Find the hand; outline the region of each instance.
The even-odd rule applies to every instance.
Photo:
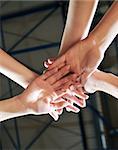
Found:
[[[86,102],[85,99],[88,99],[88,95],[85,94],[79,81],[76,81],[77,77],[77,75],[75,74],[71,74],[67,75],[65,78],[64,76],[64,80],[68,81],[67,82],[64,86],[64,84],[60,84],[60,86],[59,86],[54,90],[57,90],[61,92],[62,91],[68,91],[63,96],[62,98],[74,103],[78,105],[83,108],[84,107],[86,106]],[[48,59],[48,60],[44,62],[44,66],[47,68],[52,64],[53,64],[55,59]],[[77,86],[76,89],[71,85],[75,85],[77,83],[78,88]],[[66,106],[66,110],[69,111],[69,107],[71,106]],[[70,111],[74,111],[73,109]],[[56,84],[55,85],[56,87]]]
[[[88,99],[88,95],[85,95],[83,91],[82,92],[81,84],[80,86],[77,90],[73,89],[75,90],[69,88],[71,85],[76,83],[77,75],[75,74],[70,74],[66,76],[63,75],[67,74],[66,70],[64,68],[66,67],[61,67],[63,68],[58,70],[54,70],[56,71],[55,73],[57,74],[54,74],[54,78],[53,78],[56,82],[54,84],[54,80],[53,83],[48,77],[47,79],[47,83],[48,81],[50,85],[51,84],[56,92],[56,93],[59,97],[57,100],[57,102],[60,98],[61,96],[61,101],[62,99],[65,100],[65,99],[70,103],[69,105],[65,107],[67,111],[78,112],[78,108],[73,105],[74,102],[76,104],[83,108],[84,106],[85,108],[86,104],[85,99]],[[47,76],[46,74],[50,75],[54,73],[53,70],[55,69],[51,70],[50,70],[46,72],[43,76]],[[56,81],[57,77],[58,77],[58,74],[61,74],[61,76],[65,76],[59,80]],[[47,68],[49,64],[48,63],[51,60],[48,60],[46,64],[47,64]],[[45,77],[42,78],[45,79]],[[68,71],[69,73],[69,70]]]
[[[79,76],[81,76],[81,82],[84,86],[84,84],[89,76],[96,70],[102,60],[104,56],[104,55],[100,50],[98,46],[96,44],[94,40],[90,37],[87,38],[87,39],[80,41],[73,46],[64,54],[56,60],[53,64],[49,66],[49,69],[51,69],[55,67],[57,67],[59,68],[65,65],[66,64],[70,65],[70,72],[74,72],[75,73]]]
[[[55,111],[56,110],[60,109],[59,110],[68,105],[68,102],[67,102],[63,100],[57,101],[59,102],[53,102],[55,101],[51,102],[53,100],[54,100],[56,95],[53,90],[51,86],[40,78],[41,77],[39,77],[35,79],[28,87],[23,93],[18,96],[20,101],[24,106],[30,114],[34,114],[36,115],[43,114],[47,114],[49,113],[56,121],[58,118],[59,113]]]
[[[97,69],[96,70],[87,80],[84,86],[84,88],[85,92],[89,93],[93,93],[97,91],[100,91],[100,88],[101,84],[104,85],[103,81],[100,79],[100,75],[102,79],[103,75],[103,74],[100,73],[102,72]],[[80,86],[79,82],[77,82],[74,86],[74,88],[78,88],[76,87]]]
[[[55,87],[55,89],[58,94],[58,96],[65,94],[63,91],[61,92],[57,90],[56,89],[63,83],[64,86],[67,82],[66,79],[61,79],[60,81],[56,81],[59,79],[64,75],[68,73],[69,71],[69,66],[64,66],[63,69],[62,67],[58,73],[56,68],[51,70],[47,72],[41,76],[35,79],[28,87],[19,97],[20,100],[26,108],[28,112],[36,115],[41,114],[45,114],[49,113],[56,121],[58,119],[59,115],[60,114],[62,113],[62,109],[66,106],[71,110],[75,112],[77,112],[80,110],[74,106],[68,101],[62,100],[64,99],[59,98],[55,101],[56,97],[57,99],[57,95],[54,91],[54,89]],[[74,79],[73,76],[72,79]],[[54,86],[54,88],[53,88],[52,86]]]

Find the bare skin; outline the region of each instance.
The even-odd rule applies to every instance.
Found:
[[[69,5],[68,13],[65,27],[63,35],[59,52],[59,56],[60,56],[65,53],[65,52],[69,50],[69,48],[73,46],[76,43],[81,40],[86,38],[88,35],[93,18],[97,7],[98,1],[99,0],[83,0],[85,1],[77,0],[70,0]],[[78,50],[79,52],[79,49]]]
[[[62,96],[67,93],[66,92],[66,91],[62,93],[59,91],[58,90],[58,86],[65,82],[66,84],[66,80],[65,79],[61,79],[59,82],[55,82],[57,78],[60,79],[61,75],[57,73],[57,71],[58,70],[54,69],[49,72],[47,72],[43,75],[34,79],[26,89],[24,92],[19,95],[9,99],[3,100],[0,101],[0,121],[5,121],[3,120],[9,119],[15,117],[31,114],[39,115],[42,114],[47,114],[49,113],[56,121],[62,112],[62,110],[65,106],[66,107],[72,111],[75,112],[79,112],[79,110],[77,107],[73,106],[73,103],[76,101],[66,101],[60,98]],[[69,66],[68,66],[61,68],[63,73],[63,75],[69,71]],[[70,77],[74,80],[76,79],[74,75]],[[53,87],[53,85],[55,87],[55,91]],[[49,84],[51,81],[51,85]]]
[[[24,88],[26,89],[30,83],[31,84],[37,77],[39,77],[39,75],[33,72],[17,61],[6,53],[1,48],[0,53],[0,72],[8,77],[20,85]],[[71,103],[69,99],[69,102],[73,105],[68,106],[65,107],[68,109],[69,109],[69,106],[71,111],[76,112],[77,108],[74,107],[73,104],[74,103],[78,103],[76,104],[81,105],[79,100],[78,99],[73,96],[75,95],[70,94],[70,91],[66,92],[68,86],[66,85],[71,85],[75,80],[78,77],[75,75],[71,75],[67,77],[62,79],[62,77],[69,73],[70,66],[65,66],[63,67],[59,69],[55,68],[47,72],[41,76],[40,77],[43,80],[47,82],[51,85],[53,89],[53,93],[55,91],[58,96],[57,98],[58,102],[60,99],[62,100],[60,97],[60,95],[64,95],[65,94],[71,96]],[[84,94],[82,94],[77,91],[73,92],[79,97],[85,101],[85,99],[88,97]],[[62,90],[61,90],[57,87],[60,87],[62,84],[65,88]],[[62,111],[62,110],[63,109],[59,110]],[[49,90],[48,88],[47,90]]]
[[[72,92],[73,91],[77,90],[80,96],[81,95],[85,92],[89,93],[93,93],[97,91],[102,91],[113,96],[113,97],[118,98],[118,77],[112,74],[113,73],[108,73],[101,71],[97,69],[97,70],[93,72],[93,73],[87,80],[84,86],[85,91],[83,90],[82,89],[81,81],[81,77],[78,78],[76,82],[71,84],[71,87],[67,86],[68,85],[63,86],[63,89],[65,88],[65,89],[69,88]],[[64,95],[63,98],[67,98],[69,99],[68,95]],[[78,105],[82,107],[83,106],[85,107],[86,104],[80,105],[82,104]],[[81,103],[82,102],[82,103],[86,102],[83,100],[79,102]],[[60,87],[61,89],[62,87],[62,86]],[[48,66],[48,63],[47,64]],[[50,67],[50,64],[49,65]]]
[[[0,51],[1,58],[0,63],[0,69],[1,73],[5,75],[20,85],[25,88],[36,78],[37,78],[38,75],[27,68],[19,63],[15,60],[9,56],[1,50]],[[72,0],[70,6],[72,7],[69,7],[73,9],[69,11],[72,12],[72,10],[74,15],[75,11],[75,10],[84,11],[83,8],[86,8],[86,13],[81,13],[82,15],[80,17],[83,21],[80,22],[80,20],[77,24],[78,27],[78,23],[81,28],[82,27],[79,31],[82,31],[81,33],[79,32],[79,39],[84,38],[84,36],[85,34],[85,37],[88,30],[89,30],[92,19],[94,15],[95,9],[95,8],[97,5],[97,1],[93,1],[95,0],[92,1],[88,3],[86,0],[86,2],[80,2],[74,1],[74,4]],[[85,96],[83,92],[72,92],[75,93],[78,97],[80,93],[80,97],[84,99],[85,99]],[[78,100],[71,95],[69,94],[68,96],[67,94],[65,95],[72,99],[77,103]],[[57,88],[61,82],[59,81],[55,84],[54,88]],[[77,2],[79,5],[78,9],[74,9],[72,8],[76,7],[75,3],[76,5]],[[48,82],[50,83],[54,82],[53,81],[52,76]],[[68,76],[69,82],[72,78],[72,76],[71,74],[69,78]],[[67,83],[64,87],[64,84],[63,86],[66,90],[67,85]],[[68,81],[68,85],[70,85],[72,82],[72,80],[70,84]],[[5,60],[5,59],[7,59],[7,64]],[[64,82],[65,80],[65,84],[66,83],[66,79],[65,78]],[[69,109],[72,110],[73,107]],[[19,70],[16,69],[19,68]],[[43,80],[45,78],[44,76]],[[81,105],[80,102],[79,105]],[[84,34],[82,33],[85,32]],[[81,3],[81,5],[79,4]],[[73,15],[72,16],[73,19]],[[80,23],[82,22],[82,24]],[[68,36],[67,34],[66,36]],[[68,26],[67,27],[68,29]],[[68,44],[68,41],[67,42]],[[63,50],[62,51],[63,53]],[[15,66],[17,67],[14,67]],[[85,100],[84,101],[85,103]]]
[[[90,78],[89,77],[84,87],[87,92],[92,93],[96,92],[97,91],[102,91],[113,96],[113,97],[118,98],[118,77],[110,73],[106,73],[102,71],[96,70],[92,75]]]
[[[96,69],[99,64],[102,60],[104,56],[104,53],[107,48],[114,38],[118,32],[117,28],[118,24],[118,10],[117,12],[118,6],[118,2],[115,2],[100,22],[90,34],[88,38],[82,41],[80,40],[86,38],[87,35],[89,31],[90,25],[92,20],[92,16],[87,18],[88,17],[86,16],[90,16],[90,11],[93,16],[97,5],[94,1],[86,5],[83,3],[83,8],[84,6],[85,5],[87,7],[88,15],[86,13],[86,11],[82,13],[82,11],[80,14],[79,10],[83,11],[81,10],[82,2],[80,6],[79,1],[70,1],[69,9],[65,28],[63,36],[59,55],[61,56],[61,55],[65,53],[54,65],[57,63],[59,65],[64,65],[65,61],[69,65],[71,61],[71,71],[74,72],[78,73],[78,75],[82,75],[81,78],[83,85],[86,81],[85,87],[84,85],[85,90],[91,93],[97,91],[103,91],[117,98],[118,85],[117,86],[118,81],[117,77],[111,74],[96,70],[89,79],[88,77],[90,76],[94,69]],[[46,64],[47,67],[53,66],[52,64],[54,60],[52,58],[52,62],[48,60],[45,64]],[[86,27],[83,31],[82,28],[80,28],[84,26],[86,26]],[[86,21],[89,20],[88,27]],[[106,85],[108,88],[103,87]],[[81,14],[83,18],[82,20],[81,18]],[[94,6],[93,9],[92,8],[91,10],[92,6]],[[78,17],[74,17],[77,16],[78,14]],[[87,32],[82,32],[85,31]],[[80,87],[80,82],[79,85]]]
[[[88,34],[93,18],[97,7],[98,1],[99,0],[89,0],[91,1],[85,0],[84,1],[78,0],[70,0],[69,5],[68,14],[64,31],[63,35],[59,52],[59,56],[60,56],[69,50],[69,48],[73,46],[76,43],[81,40],[86,38]],[[78,91],[79,98],[80,97],[85,95],[83,90],[81,89],[83,88],[79,88],[76,91]],[[44,64],[47,68],[53,63],[51,62],[49,58]],[[83,107],[85,106],[85,101],[84,99],[82,100],[81,98],[81,101],[83,105],[79,104]],[[70,95],[67,95],[62,98],[70,99],[71,98]],[[66,85],[65,89],[66,88],[67,88],[73,83]],[[65,64],[61,64],[62,66]],[[61,86],[60,90],[62,88]],[[76,90],[72,91],[74,92]],[[78,17],[75,17],[76,16]],[[54,62],[54,59],[53,60]],[[63,87],[64,89],[64,86]]]
[[[71,48],[55,61],[55,63],[50,66],[49,69],[53,68],[58,66],[59,67],[65,64],[69,64],[71,67],[71,72],[77,73],[79,76],[81,75],[83,85],[85,83],[87,79],[97,68],[101,62],[104,57],[104,54],[110,44],[118,33],[118,11],[118,3],[116,0],[112,5],[111,7],[102,19],[90,34],[87,38],[74,44]],[[110,36],[111,35],[113,36]]]
[[[51,88],[47,86],[47,83],[45,83],[43,80],[40,79],[40,77],[34,80],[34,81],[30,84],[30,86],[28,86],[28,88],[21,94],[15,97],[6,100],[8,100],[0,101],[0,121],[3,121],[7,119],[9,119],[14,117],[23,116],[23,115],[28,115],[28,114],[35,114],[35,115],[40,115],[40,114],[48,114],[48,113],[56,120],[58,119],[58,115],[59,115],[58,112],[54,111],[58,109],[60,109],[63,108],[64,106],[67,106],[67,102],[65,101],[64,100],[56,103],[56,102],[51,103],[51,101],[54,96],[54,94],[50,94],[53,93]],[[46,91],[47,88],[50,88],[50,91],[51,93],[48,93],[49,92],[49,89],[48,89],[48,92]]]

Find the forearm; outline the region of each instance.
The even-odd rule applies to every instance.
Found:
[[[102,91],[111,95],[117,98],[118,98],[118,77],[110,73],[106,73],[101,71],[100,72],[96,72],[96,75],[98,79],[98,81],[100,80],[100,81],[100,85],[99,82],[98,82],[97,83],[99,92],[100,91]]]
[[[0,122],[8,119],[20,116],[23,116],[29,114],[26,108],[25,109],[25,104],[24,106],[22,102],[21,104],[21,102],[18,98],[18,96],[5,100],[1,100],[0,103]]]
[[[37,74],[33,72],[20,63],[10,56],[5,52],[1,49],[0,50],[0,72],[17,83],[23,87],[24,88],[26,88],[28,86],[30,82],[36,78]]]
[[[96,91],[102,91],[115,97],[118,98],[118,77],[110,73],[106,73],[102,71],[98,71],[98,70],[94,72],[91,77],[90,77],[85,85],[85,89],[89,92],[93,92],[91,91],[92,89],[94,93]]]
[[[67,18],[66,24],[63,35],[59,54],[61,55],[65,52],[73,45],[78,41],[87,37],[94,15],[98,2],[98,0],[83,0],[85,1],[77,0],[70,0],[68,13]]]
[[[96,44],[99,48],[101,52],[105,52],[106,50],[113,40],[118,33],[118,3],[116,0],[112,5],[110,9],[108,11],[104,16],[102,19],[90,34],[90,38],[91,37],[95,40]]]

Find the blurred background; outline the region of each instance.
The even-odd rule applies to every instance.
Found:
[[[63,114],[57,122],[54,122],[52,118],[48,115],[40,116],[35,116],[31,115],[10,120],[0,123],[0,150],[118,150],[118,100],[104,93],[95,92],[97,93],[90,95],[90,98],[87,102],[87,107],[81,110],[81,112],[77,114],[64,112]],[[68,5],[70,1],[59,1],[55,0],[51,1],[40,0],[34,1],[6,1],[2,0],[0,3],[0,46],[5,50],[12,56],[25,65],[31,69],[41,74],[44,69],[43,65],[43,61],[48,58],[57,56],[62,35],[66,19]],[[100,67],[103,71],[111,72],[118,75],[118,37],[116,37],[114,41],[109,48],[106,54],[105,58]],[[0,99],[3,99],[11,97],[20,93],[24,90],[19,86],[1,74],[0,75]],[[95,26],[102,17],[108,8],[112,5],[112,1],[105,0],[107,1],[100,0],[97,11],[95,16],[93,22],[91,29]]]

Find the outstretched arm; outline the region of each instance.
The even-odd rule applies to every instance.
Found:
[[[63,74],[58,73],[56,69],[54,69],[50,71],[39,77],[38,77],[34,80],[32,82],[24,91],[24,92],[17,96],[6,100],[1,100],[0,103],[0,121],[4,121],[4,120],[20,116],[31,114],[39,115],[42,114],[48,114],[48,113],[56,120],[58,119],[59,115],[62,111],[64,107],[66,107],[72,111],[77,112],[80,110],[77,107],[73,106],[73,102],[79,103],[79,99],[78,101],[75,100],[74,102],[72,99],[71,103],[60,98],[57,99],[57,97],[59,97],[65,94],[65,92],[60,92],[62,91],[58,90],[58,86],[60,86],[65,83],[69,81],[70,82],[68,78],[67,81],[64,79],[62,79],[58,82],[56,82],[56,79],[60,79],[62,75]],[[67,72],[68,74],[68,66],[61,68],[61,73],[62,71],[64,76]],[[75,76],[71,76],[71,79],[75,80]],[[56,90],[56,94],[55,92]]]
[[[65,28],[64,33],[62,40],[60,51],[60,55],[66,51],[76,42],[81,39],[85,38],[88,34],[93,17],[97,6],[98,0],[90,0],[92,1],[84,0],[85,1],[77,0],[70,0],[68,15]],[[26,88],[29,84],[29,83],[35,79],[38,75],[11,57],[1,49],[0,50],[0,72],[14,81],[20,85],[24,88]]]
[[[77,42],[81,40],[86,38],[88,34],[93,18],[96,10],[97,6],[99,0],[70,0],[69,5],[68,13],[65,27],[63,35],[61,44],[60,49],[59,55],[61,55],[65,53],[69,48]]]
[[[106,73],[102,71],[98,70],[96,70],[92,75],[90,78],[89,77],[84,87],[87,92],[92,93],[96,92],[97,91],[102,91],[115,97],[116,98],[118,98],[118,77],[110,73]]]
[[[0,100],[0,122],[8,119],[16,117],[21,116],[27,115],[28,113],[26,110],[25,105],[22,104],[19,99],[17,95],[16,97],[10,98],[6,100]]]
[[[46,83],[40,79],[40,76],[38,80],[38,78],[34,80],[28,88],[21,94],[12,98],[5,100],[0,101],[0,121],[3,121],[12,118],[26,115],[31,114],[39,115],[43,114],[47,114],[48,112],[56,121],[58,118],[58,113],[54,111],[58,108],[60,109],[64,108],[63,107],[66,103],[65,101],[61,101],[57,103],[53,103],[51,104],[49,99],[53,98],[49,96],[51,96],[51,93],[49,95],[48,91],[44,91],[46,90],[46,86],[49,86],[47,85],[45,86]],[[42,82],[42,85],[39,84]],[[49,91],[51,92],[53,91]]]
[[[100,22],[90,34],[87,38],[83,40],[78,42],[72,46],[69,50],[56,60],[49,68],[50,69],[55,67],[59,67],[62,63],[69,64],[71,67],[71,72],[77,73],[77,74],[82,76],[82,83],[84,84],[86,80],[97,68],[103,59],[104,58],[104,54],[106,50],[113,40],[118,33],[118,3],[116,0],[112,5],[111,7],[104,16],[102,20]]]
[[[96,42],[96,45],[100,48],[98,49],[102,52],[100,53],[104,53],[112,42],[118,33],[118,1],[114,1],[112,5],[105,15],[104,16],[93,30],[90,34],[89,36],[93,38],[92,39]]]
[[[29,84],[29,83],[35,79],[38,75],[29,69],[27,68],[23,65],[10,56],[4,51],[1,48],[0,50],[0,72],[6,76],[20,85],[24,88],[26,88]]]

